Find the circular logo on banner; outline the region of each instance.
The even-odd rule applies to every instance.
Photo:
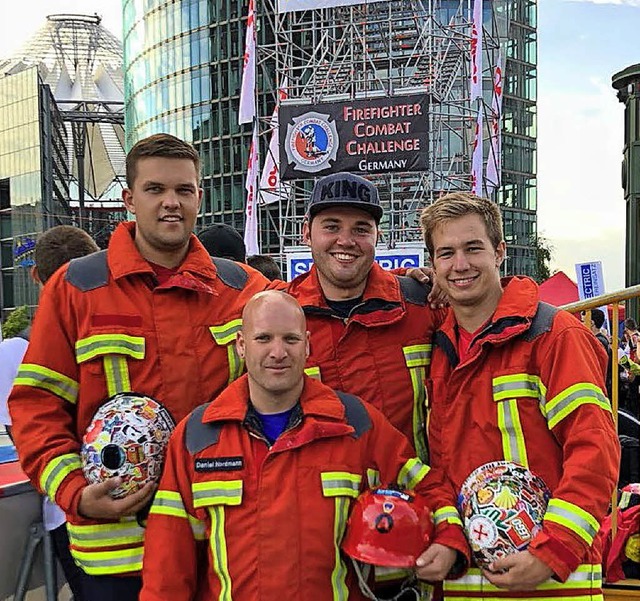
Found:
[[[335,161],[337,157],[338,141],[338,136],[335,122],[330,121],[330,115],[322,114],[312,111],[293,118],[293,124],[288,124],[285,148],[289,163],[294,163],[297,170],[315,173],[331,167],[330,161]]]

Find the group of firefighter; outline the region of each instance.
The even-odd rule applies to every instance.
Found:
[[[536,283],[526,277],[499,277],[507,253],[497,204],[463,191],[444,195],[423,211],[420,222],[433,271],[387,272],[374,261],[383,212],[376,186],[355,174],[340,173],[318,178],[311,193],[302,233],[315,261],[309,272],[289,282],[271,281],[242,263],[212,258],[192,232],[202,201],[199,155],[189,143],[163,133],[139,141],[127,155],[124,204],[136,221],[118,224],[107,249],[72,261],[53,274],[43,289],[26,353],[9,400],[13,434],[21,465],[35,486],[65,511],[71,554],[83,573],[82,594],[87,601],[275,600],[420,599],[434,595],[449,599],[602,599],[601,539],[597,535],[617,483],[620,450],[605,384],[607,357],[601,343],[573,316],[539,301]],[[97,436],[96,414],[107,403],[133,397],[159,404],[177,424],[166,447],[162,476],[127,490],[123,475],[91,482],[83,448]],[[107,444],[91,461],[128,461],[117,446]],[[430,297],[431,285],[447,297],[444,305]]]

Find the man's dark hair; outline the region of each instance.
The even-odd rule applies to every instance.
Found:
[[[629,330],[636,331],[638,328],[637,323],[634,318],[626,318],[624,322],[624,327]]]
[[[211,257],[217,257],[230,259],[244,264],[246,257],[246,251],[243,238],[237,230],[226,224],[220,223],[218,224],[213,224],[200,232],[197,236]]]
[[[282,280],[282,275],[281,270],[276,261],[271,257],[267,255],[254,255],[246,258],[247,264],[260,272],[271,281],[276,280]]]
[[[198,153],[192,145],[174,136],[164,133],[155,134],[141,140],[134,145],[126,156],[126,180],[128,188],[132,189],[137,173],[137,164],[140,159],[158,157],[174,159],[186,159],[191,160],[194,164],[198,178],[200,178],[200,159]]]
[[[100,249],[87,232],[74,226],[62,225],[51,228],[38,237],[35,247],[35,261],[38,277],[43,284],[63,265],[72,259],[90,254]]]
[[[605,321],[605,316],[604,312],[600,309],[595,308],[591,312],[591,318],[592,322],[596,328],[601,329]]]

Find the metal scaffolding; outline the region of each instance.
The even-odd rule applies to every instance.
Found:
[[[469,94],[469,75],[471,60],[472,0],[395,0],[277,14],[276,0],[263,0],[261,12],[262,41],[258,49],[258,74],[264,89],[271,85],[273,96],[267,107],[274,107],[279,84],[286,79],[288,98],[282,102],[312,104],[424,93],[430,98],[428,171],[368,175],[378,186],[385,212],[381,227],[383,242],[391,249],[400,243],[420,240],[419,211],[444,191],[471,188],[471,157],[478,109],[490,114],[492,81],[500,44],[505,41],[508,28],[506,0],[486,3],[483,36],[485,99],[472,105]],[[287,195],[280,203],[263,207],[263,214],[268,214],[269,226],[263,234],[263,248],[283,256],[285,247],[300,246],[305,201],[313,184],[309,179],[292,181]],[[265,136],[261,148],[266,149],[271,129],[271,112],[260,116],[260,133]]]

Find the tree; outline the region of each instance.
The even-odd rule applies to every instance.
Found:
[[[27,306],[22,306],[17,308],[11,313],[2,326],[2,333],[4,338],[10,338],[15,336],[29,325],[29,314]]]
[[[548,279],[551,275],[550,266],[554,249],[547,238],[540,234],[531,237],[530,241],[534,252],[535,268],[533,276],[532,276],[537,283],[541,283]]]

